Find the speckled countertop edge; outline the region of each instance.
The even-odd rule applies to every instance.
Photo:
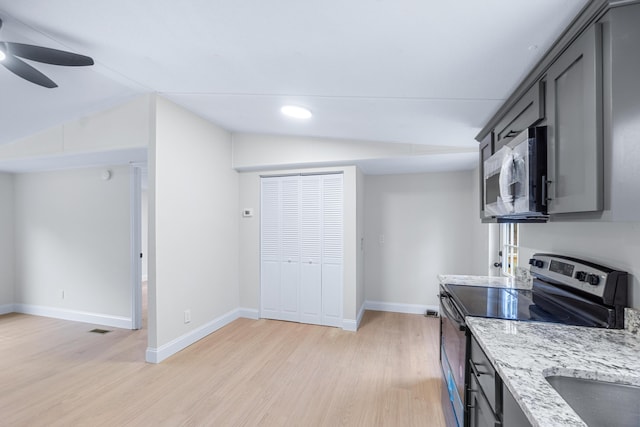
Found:
[[[559,375],[630,384],[640,385],[640,335],[632,331],[638,330],[638,324],[627,330],[609,330],[533,322],[526,322],[468,317],[467,324],[531,423],[536,427],[566,426],[582,426],[586,425],[545,379],[548,375]],[[636,310],[628,310],[626,318],[640,319]]]
[[[492,276],[455,275],[441,275],[438,275],[439,284],[465,285],[470,286],[477,286],[503,288],[526,289],[531,289],[531,283],[515,279],[510,277]]]
[[[625,322],[624,320],[625,329],[634,334],[640,334],[640,310],[630,309],[632,308],[625,308]]]

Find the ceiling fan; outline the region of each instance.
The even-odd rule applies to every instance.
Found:
[[[37,69],[23,61],[21,58],[43,63],[64,66],[89,66],[94,64],[93,58],[65,51],[32,45],[12,42],[0,41],[0,64],[13,73],[22,78],[35,84],[48,88],[56,88],[57,84]],[[0,29],[2,26],[2,19],[0,19]]]

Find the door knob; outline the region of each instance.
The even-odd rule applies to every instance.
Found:
[[[492,265],[497,268],[502,267],[502,263],[501,262],[497,262]]]

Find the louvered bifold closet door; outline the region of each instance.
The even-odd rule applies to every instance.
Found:
[[[282,177],[281,196],[281,237],[282,247],[280,296],[281,306],[281,320],[300,322],[299,299],[300,273],[300,181],[298,176]]]
[[[322,325],[342,327],[343,277],[343,219],[344,215],[343,190],[343,174],[321,175],[322,207],[322,261],[321,272],[322,278],[321,282],[322,292]]]
[[[343,281],[343,175],[337,174],[261,178],[261,317],[275,319],[342,327]]]
[[[281,315],[280,292],[281,276],[280,272],[281,262],[281,182],[280,178],[262,178],[261,183],[261,306],[261,318],[280,319]]]
[[[321,312],[322,308],[321,299],[322,294],[321,283],[321,239],[322,235],[321,186],[321,177],[316,175],[301,177],[301,196],[300,200],[301,232],[301,285],[300,312],[301,322],[313,324],[321,324]]]

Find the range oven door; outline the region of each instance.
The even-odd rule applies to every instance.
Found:
[[[441,287],[440,292],[440,357],[444,386],[442,403],[446,418],[447,412],[453,411],[453,421],[447,420],[449,426],[464,427],[464,401],[466,346],[466,326],[464,322],[464,318],[454,304],[449,294]]]

